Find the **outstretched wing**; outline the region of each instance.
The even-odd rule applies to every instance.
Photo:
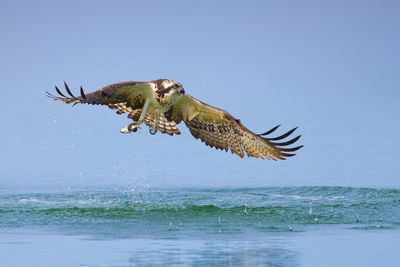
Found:
[[[75,105],[80,103],[84,103],[96,105],[106,105],[112,109],[117,109],[117,114],[121,114],[129,112],[128,117],[134,121],[138,120],[146,98],[150,96],[153,92],[151,83],[134,81],[130,82],[123,82],[110,85],[88,94],[85,94],[82,87],[80,89],[80,96],[74,96],[66,83],[64,83],[66,93],[64,94],[56,85],[55,89],[59,96],[55,96],[47,91],[47,95],[52,98],[66,103]],[[167,120],[163,114],[156,116],[154,108],[150,107],[144,122],[150,127],[154,124],[154,120],[158,119],[159,131],[170,135],[176,134],[180,134],[179,130],[176,126],[175,122]]]
[[[209,105],[194,98],[189,95],[185,94],[181,99],[173,108],[167,119],[173,120],[177,123],[183,120],[193,136],[203,142],[208,146],[227,151],[229,150],[233,153],[238,155],[243,159],[245,151],[247,156],[265,159],[266,158],[275,160],[293,156],[293,153],[287,153],[296,151],[304,146],[286,147],[295,143],[301,136],[299,136],[287,141],[280,141],[293,133],[297,129],[295,128],[280,136],[272,138],[266,137],[275,131],[279,125],[268,131],[262,134],[255,134],[242,125],[241,122],[226,111]]]
[[[55,96],[47,91],[47,95],[52,98],[68,104],[72,103],[74,105],[81,103],[85,103],[95,105],[106,105],[113,109],[118,109],[117,113],[120,114],[134,110],[138,108],[142,108],[145,100],[148,95],[152,93],[152,89],[151,84],[144,82],[137,82],[134,81],[130,82],[125,82],[113,84],[102,88],[89,94],[85,94],[82,87],[80,89],[80,96],[77,97],[73,95],[65,81],[64,83],[65,89],[69,96],[67,96],[60,91],[56,85],[55,89],[59,96]]]

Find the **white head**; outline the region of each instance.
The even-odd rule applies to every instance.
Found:
[[[160,80],[151,81],[155,83],[156,87],[156,98],[160,103],[161,104],[173,104],[180,100],[180,99],[185,93],[185,91],[181,83],[166,79],[158,79]]]

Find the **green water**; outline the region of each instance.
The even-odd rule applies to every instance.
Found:
[[[281,188],[209,189],[183,189],[169,190],[72,192],[40,194],[8,194],[0,196],[0,228],[31,227],[44,227],[67,232],[71,230],[98,235],[133,236],[150,234],[154,231],[177,231],[187,235],[197,235],[196,231],[209,233],[218,232],[232,233],[250,229],[256,231],[307,231],[308,226],[321,225],[343,225],[347,227],[359,229],[396,229],[400,224],[400,190],[336,187],[297,187]],[[138,234],[137,229],[142,230]]]
[[[0,245],[6,251],[14,246],[16,250],[23,248],[29,251],[35,251],[32,247],[43,247],[52,242],[53,253],[60,253],[70,246],[60,244],[76,243],[76,247],[88,247],[84,255],[90,255],[90,266],[110,266],[117,262],[122,266],[159,263],[226,264],[240,265],[255,264],[277,266],[292,266],[303,265],[304,261],[299,255],[300,251],[315,238],[316,232],[319,239],[326,237],[325,245],[330,243],[333,235],[340,244],[335,246],[334,251],[348,243],[374,233],[377,237],[398,235],[400,223],[400,190],[339,187],[273,187],[267,188],[211,189],[197,189],[187,188],[163,190],[152,189],[106,190],[43,193],[5,194],[0,195],[0,236],[3,241]],[[82,257],[77,257],[73,262],[64,262],[67,265],[83,264]],[[101,258],[98,253],[111,256],[114,250],[120,251],[111,259]],[[93,243],[101,247],[94,249],[87,245]],[[119,254],[125,251],[130,249],[130,256]],[[36,264],[47,265],[43,258]],[[99,256],[99,265],[91,265]],[[345,236],[345,242],[339,241],[338,236]],[[74,251],[73,255],[80,255],[83,251]],[[26,241],[27,236],[34,237],[32,241]],[[15,263],[15,259],[8,259],[7,263]],[[1,258],[7,260],[6,252]],[[31,252],[34,259],[39,259]]]

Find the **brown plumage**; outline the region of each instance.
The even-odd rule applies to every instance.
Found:
[[[256,134],[247,129],[241,122],[226,111],[209,105],[196,99],[185,93],[181,84],[170,80],[162,79],[149,82],[125,82],[113,84],[88,94],[84,93],[81,86],[79,97],[74,96],[65,82],[64,85],[68,96],[64,95],[56,86],[56,90],[60,97],[47,93],[49,97],[70,104],[86,103],[96,105],[106,105],[112,109],[117,109],[117,114],[129,113],[127,117],[135,121],[124,132],[136,131],[142,121],[152,129],[154,133],[159,131],[170,135],[181,134],[176,125],[183,121],[195,138],[199,139],[208,146],[234,153],[243,158],[245,154],[250,157],[273,159],[273,160],[282,159],[296,155],[292,152],[299,150],[302,146],[288,147],[300,139],[300,135],[287,141],[283,141],[295,131],[297,127],[277,137],[267,137],[278,129],[279,125],[262,134]],[[140,120],[142,114],[143,120]]]

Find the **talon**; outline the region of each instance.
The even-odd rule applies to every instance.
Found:
[[[140,127],[134,124],[130,124],[128,127],[129,131],[132,132],[136,132],[138,129]]]
[[[121,133],[125,133],[136,132],[138,130],[139,126],[135,124],[131,124],[125,127],[120,130]]]
[[[156,130],[154,133],[152,128],[149,128],[149,132],[150,134],[154,135],[158,132]]]

